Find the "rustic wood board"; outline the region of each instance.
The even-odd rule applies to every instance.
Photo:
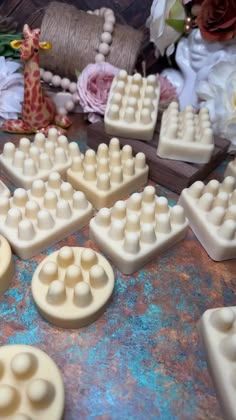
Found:
[[[128,144],[132,146],[134,153],[143,152],[145,153],[147,162],[149,166],[149,178],[153,181],[177,193],[181,192],[183,188],[187,187],[197,180],[204,180],[214,168],[216,168],[226,157],[230,142],[223,138],[215,137],[215,148],[211,160],[206,164],[196,164],[159,158],[156,153],[159,135],[159,121],[152,142],[145,142],[119,137],[121,145]],[[103,142],[108,143],[113,136],[108,135],[105,131],[103,122],[98,122],[89,126],[87,130],[87,146],[96,150],[99,144]]]

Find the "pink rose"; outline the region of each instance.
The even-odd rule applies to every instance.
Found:
[[[177,99],[177,93],[175,88],[167,78],[163,76],[159,75],[157,76],[160,84],[160,103],[164,104],[165,103],[169,103]]]
[[[104,62],[104,63],[89,64],[81,73],[78,79],[77,86],[80,103],[82,107],[84,112],[89,113],[88,119],[92,122],[99,120],[98,114],[100,115],[104,115],[108,98],[109,93],[113,79],[118,73],[119,69],[115,67],[108,63]]]

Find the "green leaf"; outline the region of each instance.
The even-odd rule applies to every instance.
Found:
[[[182,34],[183,32],[184,34],[185,28],[185,20],[170,19],[166,19],[165,21],[167,25],[171,27],[178,32]]]
[[[173,6],[172,6],[170,10],[169,17],[171,19],[183,19],[185,16],[185,10],[183,6],[182,1],[178,0],[176,0],[176,1]]]

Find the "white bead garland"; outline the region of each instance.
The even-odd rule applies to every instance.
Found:
[[[98,52],[95,57],[95,61],[96,63],[100,63],[105,61],[110,52],[110,45],[112,42],[112,34],[114,30],[114,26],[116,22],[116,19],[113,10],[105,7],[100,8],[102,9],[97,9],[93,11],[90,10],[86,13],[91,14],[93,14],[99,16],[104,17],[104,20],[103,31],[100,38],[100,43],[98,48]]]

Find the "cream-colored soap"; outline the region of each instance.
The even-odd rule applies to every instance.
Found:
[[[104,118],[105,125],[105,129],[108,134],[118,136],[149,141],[153,138],[154,130],[156,125],[160,92],[160,85],[156,76],[151,75],[146,78],[137,73],[132,76],[128,75],[125,70],[121,70],[118,75],[114,78],[109,95]]]
[[[0,180],[0,197],[5,196],[3,197],[8,197],[10,196],[10,192],[8,188],[3,182],[3,181]]]
[[[55,252],[44,259],[37,268],[32,279],[32,292],[33,298],[40,312],[50,323],[63,328],[79,328],[91,323],[97,319],[104,311],[113,291],[114,285],[114,274],[111,265],[103,256],[88,248],[74,247],[70,247],[66,246]]]
[[[147,165],[144,153],[139,153],[133,157],[131,146],[125,145],[121,150],[118,138],[112,138],[108,147],[106,144],[100,144],[96,153],[91,149],[87,150],[83,159],[77,157],[73,160],[72,165],[67,172],[67,180],[76,188],[84,192],[95,208],[99,209],[103,207],[110,207],[119,199],[125,198],[131,193],[143,187],[147,182],[149,169]]]
[[[63,176],[72,163],[72,157],[81,156],[78,144],[74,142],[69,143],[67,137],[63,135],[59,135],[58,131],[54,128],[50,128],[47,139],[43,133],[36,133],[33,143],[27,138],[21,138],[17,148],[13,143],[9,142],[4,145],[3,152],[0,156],[0,166],[15,185],[22,188],[29,189],[34,181],[38,179],[47,180],[50,173],[54,171],[58,172]]]
[[[236,307],[224,307],[222,308],[210,309],[205,312],[201,318],[198,325],[200,334],[205,348],[208,365],[223,411],[225,419],[232,420],[236,420],[236,415],[235,394],[236,390],[235,369],[236,328]]]
[[[172,102],[164,112],[162,118],[160,133],[157,151],[157,155],[164,158],[202,164],[209,162],[210,159],[214,150],[214,141],[213,132],[208,111],[209,110],[202,108],[197,115],[191,106],[186,107],[184,111],[179,112],[178,104],[176,102]]]
[[[236,178],[236,159],[235,157],[233,161],[232,159],[232,161],[228,163],[225,173],[225,177],[228,176],[232,176]]]
[[[46,353],[39,349],[28,345],[9,345],[0,347],[0,419],[19,420],[61,420],[63,415],[64,407],[64,387],[61,374],[56,364]]]
[[[197,181],[190,187],[183,190],[178,203],[183,206],[191,227],[196,236],[210,257],[215,261],[219,261],[236,258],[236,181],[234,177],[227,176],[222,183],[216,180],[211,180],[205,185],[202,181]]]
[[[14,266],[11,249],[7,241],[4,237],[0,235],[0,294],[7,290],[9,286],[13,276],[14,272]]]
[[[54,172],[49,175],[48,182],[40,180],[34,181],[30,190],[19,188],[15,190],[12,198],[0,197],[0,232],[9,242],[14,252],[23,259],[30,258],[58,241],[63,239],[70,234],[80,229],[88,223],[93,214],[92,206],[83,192],[75,191],[69,182],[63,182],[59,173]]]
[[[90,236],[98,245],[104,254],[108,256],[111,260],[119,269],[123,274],[130,274],[138,270],[152,259],[184,238],[188,224],[181,206],[169,207],[166,197],[157,197],[155,194],[155,188],[151,186],[147,186],[142,193],[133,193],[127,201],[117,201],[111,209],[105,208],[101,209],[94,218],[90,221]]]

